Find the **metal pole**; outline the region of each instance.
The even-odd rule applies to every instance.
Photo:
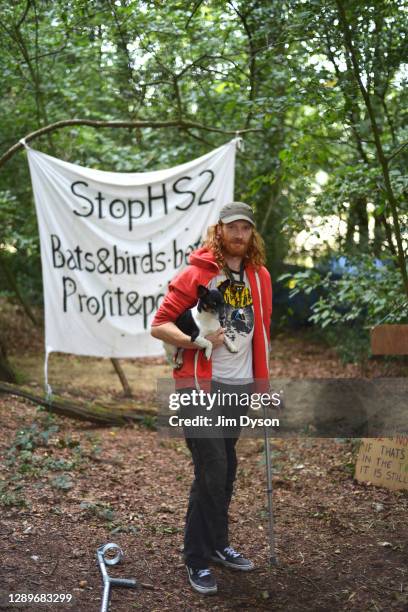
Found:
[[[100,612],[107,612],[109,607],[110,587],[113,586],[119,586],[133,588],[137,587],[137,583],[135,579],[114,578],[109,576],[107,572],[106,565],[116,565],[123,559],[123,551],[116,543],[109,543],[99,547],[97,550],[97,557],[101,572],[104,586],[101,610]],[[105,554],[107,551],[112,549],[117,550],[116,556],[112,558],[105,558]]]
[[[278,565],[279,563],[275,551],[274,517],[273,513],[272,492],[273,494],[272,481],[272,473],[271,458],[270,443],[267,428],[264,423],[264,434],[265,449],[266,471],[267,489],[268,507],[269,535],[270,554],[269,561],[269,565]],[[266,407],[264,404],[264,422],[266,418]]]

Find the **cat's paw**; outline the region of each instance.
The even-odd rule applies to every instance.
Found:
[[[176,355],[173,366],[174,369],[180,369],[182,366],[184,361],[183,356],[183,349],[181,348],[179,348],[176,354]]]
[[[198,336],[194,341],[197,345],[204,349],[206,359],[209,360],[211,356],[213,347],[212,342],[205,338],[206,337]]]
[[[224,339],[224,343],[228,350],[232,353],[237,353],[238,351],[238,349],[230,339],[225,336]]]
[[[166,358],[169,364],[172,368],[176,368],[177,367],[176,362],[176,358],[177,348],[173,345],[166,343],[162,343],[165,350],[166,356]]]

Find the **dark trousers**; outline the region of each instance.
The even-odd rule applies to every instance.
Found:
[[[222,550],[229,545],[228,514],[237,468],[236,445],[239,434],[239,430],[236,437],[224,437],[220,436],[200,438],[186,436],[186,443],[191,453],[194,466],[194,480],[191,487],[185,525],[184,540],[184,558],[187,565],[196,569],[205,568],[211,555],[215,549]],[[247,413],[247,408],[241,409],[237,406],[225,410],[226,415]],[[212,385],[212,391],[218,389],[239,390],[235,386]],[[251,386],[240,386],[240,392],[244,391],[249,392]]]

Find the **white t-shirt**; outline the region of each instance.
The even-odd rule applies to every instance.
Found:
[[[254,329],[254,318],[251,292],[247,276],[244,271],[243,281],[246,287],[234,290],[233,286],[228,287],[224,294],[225,310],[224,316],[220,321],[220,325],[225,329],[225,333],[238,349],[237,353],[231,353],[224,344],[214,349],[212,355],[212,378],[220,382],[241,384],[253,382],[252,347],[252,340]],[[208,289],[216,288],[228,277],[222,273],[211,279]],[[230,271],[235,281],[240,281],[240,274]]]

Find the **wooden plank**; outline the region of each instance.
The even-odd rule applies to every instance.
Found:
[[[370,334],[371,338],[371,353],[374,355],[408,355],[408,325],[400,324],[386,324],[382,325],[379,325],[371,330]]]

